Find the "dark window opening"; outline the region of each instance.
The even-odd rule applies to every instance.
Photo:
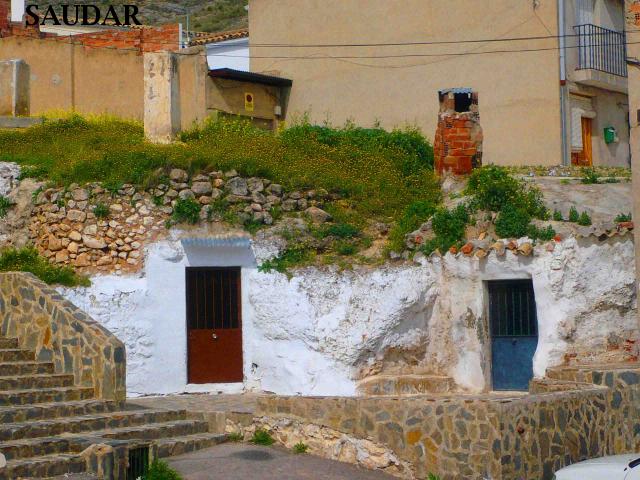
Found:
[[[455,93],[454,96],[455,107],[455,111],[459,113],[469,112],[471,108],[472,102],[472,95],[469,93]]]
[[[145,478],[148,473],[149,467],[149,447],[147,446],[129,449],[127,473],[126,480],[134,480],[140,478]]]

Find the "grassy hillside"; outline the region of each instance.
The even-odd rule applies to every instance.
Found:
[[[185,8],[189,10],[190,14],[191,30],[214,32],[242,28],[248,26],[248,16],[245,8],[248,0],[211,0],[205,2],[201,0],[183,0],[179,2],[174,2],[151,0],[97,0],[91,3],[101,7],[110,5],[137,4],[140,8],[141,14],[139,18],[144,24],[153,25],[159,25],[169,23],[182,23],[186,26]],[[67,0],[51,0],[47,3],[38,3],[41,12],[46,10],[50,4],[58,7],[63,4],[73,4]]]

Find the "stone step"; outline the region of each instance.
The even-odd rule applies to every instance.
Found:
[[[404,375],[379,375],[362,380],[358,385],[358,390],[360,394],[374,396],[385,396],[383,395],[397,396],[427,394],[442,394],[452,392],[455,387],[455,383],[451,377],[434,375],[415,375],[408,374]]]
[[[83,401],[76,401],[52,403],[48,403],[36,405],[10,406],[0,407],[0,422],[5,423],[32,422],[66,417],[101,414],[115,411],[119,409],[119,405],[115,402],[100,400],[85,400]]]
[[[109,443],[110,440],[133,441],[181,437],[196,433],[206,433],[207,429],[206,422],[186,420],[178,420],[173,422],[161,423],[156,423],[138,426],[90,431],[84,433],[45,437],[28,438],[0,443],[0,453],[4,454],[7,460],[36,457],[52,454],[71,453],[79,453],[92,444],[101,443]]]
[[[22,349],[16,348],[12,348],[8,349],[0,349],[0,362],[10,362],[31,361],[35,361],[35,352],[31,350]]]
[[[61,402],[90,399],[94,397],[94,389],[91,387],[63,387],[61,388],[39,389],[11,390],[0,392],[0,406],[22,405],[55,402]]]
[[[79,453],[81,450],[81,444],[74,439],[62,437],[43,437],[34,439],[25,439],[9,442],[4,442],[0,443],[0,452],[4,455],[7,460],[25,459],[52,454]]]
[[[54,373],[54,364],[51,362],[4,362],[0,364],[0,376],[16,376],[29,375],[52,374]]]
[[[164,438],[172,438],[192,434],[208,432],[208,423],[203,421],[195,420],[178,420],[173,422],[161,423],[155,423],[131,427],[120,428],[111,430],[106,430],[100,433],[102,437],[107,438],[121,440],[152,440]]]
[[[18,339],[14,338],[0,337],[0,349],[14,349],[18,348]]]
[[[29,458],[9,460],[5,469],[0,471],[0,480],[12,480],[23,477],[34,478],[47,478],[60,475],[66,478],[66,474],[83,473],[87,470],[86,461],[78,454],[71,453],[65,454],[58,453]],[[223,434],[199,433],[167,439],[162,439],[154,441],[158,448],[158,457],[164,458],[183,454],[211,447],[223,443],[227,440],[227,436]]]
[[[180,455],[191,452],[207,448],[223,443],[227,440],[227,435],[216,433],[200,433],[178,437],[156,440],[156,444],[158,448],[158,457],[163,458]]]
[[[0,470],[0,480],[14,480],[20,478],[48,478],[61,475],[86,472],[86,462],[80,455],[72,454],[55,454],[26,459],[10,460],[4,469]]]
[[[0,391],[11,390],[36,389],[44,388],[71,387],[74,385],[74,376],[66,374],[46,374],[42,375],[33,375],[11,376],[0,376]]]
[[[186,411],[180,410],[171,411],[167,410],[142,409],[144,410],[117,411],[100,414],[65,417],[47,420],[21,422],[17,423],[5,423],[0,425],[0,441],[10,441],[28,438],[47,437],[65,434],[71,434],[111,429],[139,426],[147,424],[153,424],[177,421],[186,419]]]

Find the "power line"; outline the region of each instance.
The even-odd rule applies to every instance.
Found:
[[[512,49],[481,51],[420,54],[374,55],[369,56],[359,55],[325,55],[319,54],[315,56],[284,56],[236,55],[212,54],[216,57],[259,59],[288,60],[329,60],[334,59],[338,60],[349,59],[386,59],[409,58],[448,57],[479,55],[514,53],[528,53],[533,52],[556,51],[560,50],[559,46],[544,48]],[[612,44],[591,44],[589,45],[564,46],[565,49],[575,49],[580,48],[587,49],[602,46],[612,47]],[[627,42],[616,45],[618,46],[639,44],[640,42]]]
[[[217,57],[254,59],[291,60],[351,60],[355,59],[364,60],[389,59],[412,58],[455,57],[478,55],[518,53],[529,53],[560,50],[559,46],[542,48],[510,49],[479,51],[431,53],[400,54],[392,55],[331,55],[317,54],[302,56],[278,55],[248,55],[212,54]],[[80,41],[74,41],[74,34],[63,37],[45,37],[15,36],[3,38],[14,38],[19,40],[52,41],[58,43],[74,45],[92,49],[102,49],[141,52],[141,47],[123,47],[102,45],[102,46],[87,45]],[[640,42],[632,42],[626,41],[618,44],[602,43],[597,43],[585,45],[565,46],[564,49],[572,49],[581,48],[590,49],[604,46],[613,47],[639,44]],[[171,52],[183,55],[194,55],[208,56],[205,52],[189,53],[176,50]],[[177,42],[157,42],[149,39],[149,44],[178,46]],[[640,33],[639,29],[627,33]],[[527,37],[530,39],[543,37]],[[144,45],[143,39],[140,46]],[[480,41],[473,41],[474,44]],[[548,38],[557,38],[555,37],[544,37]]]
[[[395,42],[373,43],[316,44],[291,44],[265,43],[263,44],[251,43],[250,47],[267,48],[336,48],[359,47],[377,47],[400,46],[418,46],[441,45],[488,43],[529,41],[542,40],[555,40],[571,38],[584,37],[586,34],[567,34],[565,35],[553,35],[539,36],[517,37],[480,39],[458,40],[433,41]],[[224,42],[207,44],[214,48],[220,48],[229,47]],[[639,33],[640,30],[629,30],[624,33]],[[596,34],[590,34],[595,36]]]

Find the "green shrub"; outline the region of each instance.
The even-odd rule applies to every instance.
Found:
[[[615,217],[615,221],[616,223],[620,223],[631,222],[632,220],[632,215],[631,213],[625,214],[621,213]]]
[[[365,150],[371,150],[390,149],[398,152],[399,166],[404,175],[410,175],[418,173],[424,169],[433,169],[434,161],[433,148],[417,127],[410,127],[403,129],[396,129],[390,132],[384,130],[380,128],[361,128],[349,123],[342,128],[335,128],[327,126],[318,126],[304,123],[287,129],[282,132],[281,137],[285,142],[290,142],[294,144],[302,139],[306,141],[310,138],[319,143],[331,147],[348,147]]]
[[[547,241],[554,239],[557,233],[550,225],[544,228],[540,228],[534,225],[529,225],[527,232],[527,236],[532,239],[536,240]]]
[[[578,211],[575,206],[570,207],[569,217],[569,221],[573,223],[578,223],[580,216]]]
[[[51,264],[44,258],[40,256],[35,248],[27,247],[26,248],[18,249],[11,248],[3,251],[0,255],[0,271],[5,272],[30,272],[43,281],[48,284],[58,284],[69,287],[80,286],[90,286],[88,278],[77,275],[71,267],[59,267]]]
[[[8,212],[9,209],[13,206],[13,202],[9,199],[6,197],[2,195],[0,195],[0,218],[1,218],[5,217]]]
[[[577,222],[579,225],[584,226],[588,226],[592,225],[592,220],[588,212],[584,211],[583,211],[580,216]]]
[[[259,231],[257,230],[259,230],[264,227],[264,225],[262,221],[256,220],[252,218],[248,218],[243,222],[243,226],[245,230],[253,235]]]
[[[354,255],[357,251],[357,246],[352,243],[345,241],[339,241],[341,242],[336,242],[336,250],[340,255],[347,256]]]
[[[263,429],[256,429],[253,436],[250,440],[251,443],[258,445],[268,446],[272,445],[275,441],[271,435],[267,431]]]
[[[123,188],[124,184],[122,181],[115,181],[111,180],[113,181],[107,181],[103,183],[103,188],[113,196],[114,196]]]
[[[193,199],[177,199],[172,216],[173,221],[177,223],[183,223],[196,224],[199,222],[200,218],[201,205]]]
[[[564,220],[562,213],[558,210],[556,208],[553,213],[553,220],[556,221],[563,222]]]
[[[336,224],[329,225],[321,229],[321,236],[324,238],[329,236],[333,236],[344,239],[349,239],[357,237],[361,235],[361,230],[357,227],[349,224],[343,223],[338,223]]]
[[[227,212],[228,204],[226,200],[222,198],[218,198],[208,205],[207,210],[207,218],[210,222],[212,220],[214,215],[223,216]]]
[[[148,473],[144,476],[144,480],[183,480],[179,473],[172,469],[166,462],[155,459],[149,468]]]
[[[280,273],[287,273],[289,269],[301,265],[310,261],[313,257],[313,252],[311,248],[305,244],[301,243],[295,243],[290,245],[276,257],[262,263],[258,268],[259,271],[267,273],[275,270]]]
[[[242,442],[244,438],[243,434],[239,432],[232,432],[228,434],[227,435],[227,439],[231,442]]]
[[[306,454],[309,448],[308,445],[307,445],[302,442],[299,442],[294,445],[292,451],[296,454]]]
[[[157,207],[159,207],[163,205],[164,203],[164,198],[161,194],[160,196],[154,196],[152,200],[154,205]]]
[[[409,233],[416,230],[432,216],[436,212],[436,207],[434,203],[430,201],[419,200],[414,202],[407,206],[395,225],[392,229],[389,236],[390,240],[390,248],[393,250],[402,250],[404,247],[405,236]]]
[[[582,171],[582,178],[581,180],[583,184],[599,184],[600,182],[599,178],[594,168],[583,168]]]
[[[108,217],[110,213],[110,209],[109,208],[106,204],[99,202],[94,206],[93,211],[93,212],[96,217],[97,218],[101,219],[106,218]]]
[[[432,218],[432,227],[435,237],[424,244],[422,248],[423,252],[428,255],[432,253],[436,250],[445,253],[453,246],[459,247],[464,241],[465,237],[465,230],[470,220],[466,206],[461,205],[456,208],[451,210],[444,208],[437,209]]]
[[[501,238],[519,238],[527,235],[531,221],[531,217],[525,209],[510,205],[506,205],[500,210],[495,223],[495,230],[497,235]]]
[[[441,480],[439,476],[432,473],[429,473],[427,479],[428,480]]]
[[[495,166],[489,166],[474,170],[471,175],[465,192],[472,197],[471,208],[499,212],[507,205],[516,206],[534,218],[547,219],[549,215],[546,206],[544,205],[542,193],[538,188],[512,176],[506,168]]]

